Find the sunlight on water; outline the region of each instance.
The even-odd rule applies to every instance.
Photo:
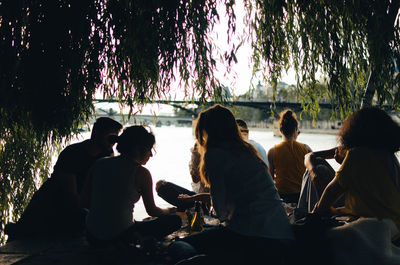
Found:
[[[151,172],[153,179],[153,186],[154,198],[157,206],[162,207],[167,207],[172,206],[156,195],[154,190],[154,186],[157,181],[163,179],[177,184],[191,190],[191,178],[189,174],[190,149],[194,143],[194,139],[193,132],[191,127],[172,127],[165,126],[163,127],[151,127],[156,138],[155,155],[151,158],[145,167]],[[315,134],[302,132],[298,137],[298,141],[307,144],[312,150],[317,151],[332,148],[337,145],[337,140],[336,135],[328,134]],[[276,144],[281,143],[281,137],[274,137],[272,130],[262,129],[250,129],[250,138],[261,144],[267,151]],[[138,220],[148,217],[143,204],[142,199],[135,205],[134,218]],[[80,137],[72,142],[81,141],[90,137],[90,133],[85,132]],[[327,160],[336,171],[339,167],[339,163],[338,165],[334,159]]]
[[[194,138],[191,127],[157,127],[153,129],[156,139],[156,152],[153,157],[149,161],[146,166],[151,172],[153,179],[153,186],[158,180],[163,179],[177,184],[191,190],[191,179],[189,173],[190,149],[194,143]],[[312,134],[307,134],[303,133],[299,135],[298,141],[307,144],[314,150],[319,150],[331,148],[336,146],[336,135]],[[274,137],[272,131],[258,129],[256,130],[250,130],[250,138],[258,142],[267,150],[277,144],[281,141],[281,137]],[[140,220],[148,216],[145,211],[142,201],[139,201],[135,207],[134,219]],[[155,194],[154,196],[156,204],[161,207],[166,207],[171,206]],[[338,168],[338,164],[334,161],[329,161],[335,170]]]
[[[157,181],[163,179],[177,184],[191,190],[191,178],[189,174],[190,149],[194,143],[193,131],[191,127],[184,127],[165,126],[161,127],[151,127],[156,138],[155,155],[151,158],[145,167],[151,172],[153,180],[153,187],[154,197],[156,205],[162,208],[172,206],[157,195],[154,190],[154,186]],[[328,149],[336,146],[336,136],[327,134],[313,134],[301,133],[297,140],[310,146],[313,151]],[[262,129],[250,129],[249,137],[262,145],[267,151],[276,144],[281,143],[281,137],[274,137],[272,130]],[[134,218],[138,220],[148,217],[143,204],[142,199],[135,205]],[[72,142],[76,142],[90,138],[90,132],[85,132],[80,135]],[[329,162],[336,171],[339,166],[334,160],[329,160]]]

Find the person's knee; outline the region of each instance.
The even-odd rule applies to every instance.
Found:
[[[319,190],[323,190],[329,183],[333,178],[334,176],[334,172],[331,171],[327,166],[323,165],[317,165],[314,170],[315,174],[315,176],[312,180],[313,182]]]
[[[158,191],[160,188],[161,187],[164,185],[165,185],[166,181],[164,180],[160,180],[156,182],[155,187],[155,189],[158,193]]]

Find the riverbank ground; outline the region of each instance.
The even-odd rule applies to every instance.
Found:
[[[54,238],[49,237],[31,238],[16,240],[9,242],[0,248],[0,265],[47,265],[51,264],[64,265],[155,265],[168,264],[169,260],[166,250],[169,244],[173,242],[176,238],[180,238],[188,235],[188,223],[185,213],[180,214],[182,221],[182,226],[180,230],[166,237],[163,241],[157,242],[149,241],[142,244],[127,246],[113,246],[102,248],[97,248],[89,245],[84,235],[72,235]],[[206,217],[204,219],[206,224],[212,226],[218,223],[217,219]]]

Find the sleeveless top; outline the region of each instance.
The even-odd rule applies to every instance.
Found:
[[[279,144],[274,146],[274,153],[273,160],[275,171],[275,184],[277,188],[279,193],[283,195],[300,193],[303,174],[304,174],[306,169],[304,163],[304,157],[309,151],[307,147],[303,144],[296,141],[284,141]]]
[[[134,222],[133,217],[134,204],[140,199],[140,195],[137,190],[135,178],[135,172],[140,165],[129,158],[121,156],[111,157],[101,159],[96,162],[92,170],[93,177],[91,199],[91,208],[86,221],[86,225],[89,232],[98,239],[103,240],[107,240],[115,238],[131,226]]]

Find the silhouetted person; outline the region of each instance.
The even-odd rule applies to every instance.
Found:
[[[306,169],[304,165],[304,157],[307,153],[312,152],[311,148],[307,145],[297,141],[297,138],[300,133],[296,114],[290,110],[285,110],[280,113],[279,128],[282,138],[282,142],[268,150],[269,170],[275,181],[275,184],[282,199],[288,203],[297,203],[300,195],[302,179]]]
[[[377,108],[362,108],[351,115],[344,121],[338,133],[341,146],[347,151],[344,159],[334,178],[326,187],[319,202],[316,204],[313,212],[320,214],[336,214],[338,210],[332,206],[343,196],[345,196],[345,205],[344,209],[340,209],[339,212],[349,214],[358,217],[375,217],[380,219],[385,218],[392,219],[400,231],[400,167],[399,162],[395,154],[400,148],[400,126],[384,111]]]
[[[90,203],[91,207],[87,219],[87,234],[89,242],[95,245],[105,245],[116,242],[120,242],[128,244],[134,242],[138,239],[149,236],[159,239],[177,230],[181,227],[181,218],[177,215],[172,213],[176,212],[176,208],[172,207],[163,209],[155,205],[152,187],[152,177],[149,171],[144,166],[152,156],[152,150],[155,143],[155,136],[144,127],[135,125],[126,128],[123,132],[117,139],[117,144],[116,148],[120,155],[113,157],[108,157],[97,160],[89,174],[93,175],[92,182],[92,189]],[[146,221],[136,221],[133,219],[134,215],[134,205],[141,197],[147,213],[151,216],[157,218]]]
[[[94,123],[90,139],[67,146],[60,154],[55,165],[51,176],[34,194],[31,200],[24,211],[21,217],[16,224],[8,224],[5,231],[8,235],[10,240],[28,236],[69,234],[83,231],[87,210],[84,209],[81,198],[83,197],[82,191],[86,181],[88,171],[97,159],[104,157],[113,155],[113,146],[115,142],[111,141],[111,136],[117,136],[122,128],[120,123],[110,118],[104,117],[100,117]]]
[[[266,151],[265,150],[262,146],[262,145],[252,139],[249,139],[249,130],[246,122],[242,119],[236,119],[236,121],[239,127],[239,129],[241,133],[244,137],[247,140],[254,146],[260,155],[263,160],[267,165],[269,168],[269,164]]]
[[[304,217],[313,210],[315,205],[319,200],[325,188],[334,177],[336,172],[327,161],[327,159],[335,159],[337,163],[342,164],[345,154],[345,150],[341,146],[330,149],[313,152],[311,152],[305,155],[304,164],[305,162],[306,171],[303,176],[301,192],[297,207],[294,210],[294,217],[296,221]],[[342,199],[336,203],[336,206],[344,206],[344,200]]]

